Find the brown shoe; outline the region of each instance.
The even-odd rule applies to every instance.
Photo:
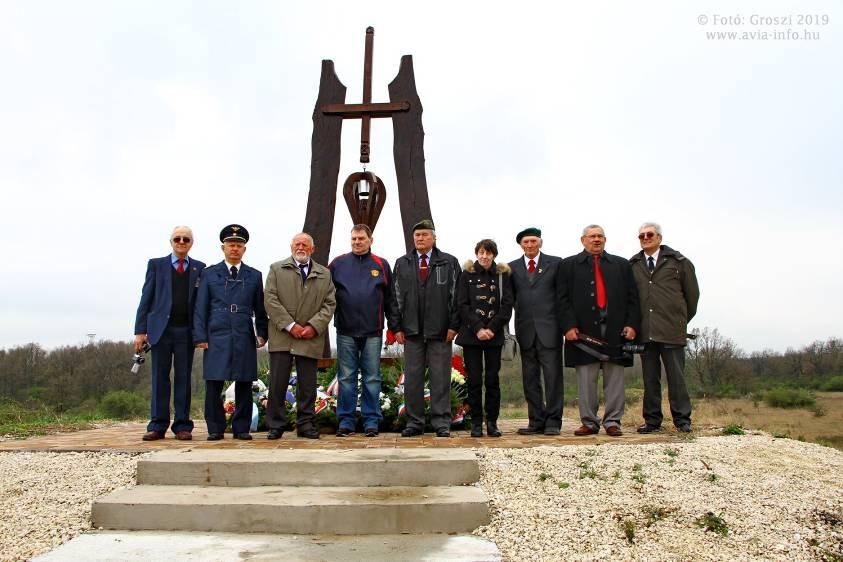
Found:
[[[143,435],[142,440],[145,441],[153,441],[163,439],[165,438],[165,433],[157,431],[148,431]]]
[[[623,433],[619,427],[617,426],[610,426],[605,428],[605,431],[608,436],[613,437],[618,437],[623,435]]]
[[[192,440],[192,434],[190,431],[184,430],[176,433],[176,439],[179,440]]]
[[[584,436],[597,434],[599,431],[599,429],[593,429],[587,426],[583,425],[573,432],[575,436]]]

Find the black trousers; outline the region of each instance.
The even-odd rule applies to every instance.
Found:
[[[292,354],[288,351],[270,352],[270,381],[266,417],[268,429],[286,430],[287,426],[287,416],[285,402],[286,394],[294,358],[297,372],[296,397],[296,405],[297,409],[296,422],[297,431],[313,428],[314,422],[314,406],[316,397],[317,365],[317,359]]]
[[[472,424],[479,425],[483,423],[483,402],[482,398],[484,381],[485,378],[485,414],[487,422],[496,422],[499,416],[500,404],[500,392],[499,373],[501,365],[501,354],[502,346],[464,346],[463,351],[468,389],[468,402]],[[485,377],[484,376],[484,362],[485,364]]]
[[[194,424],[190,416],[191,394],[191,378],[194,350],[190,327],[178,327],[168,325],[160,339],[151,350],[151,413],[147,431],[158,431],[164,433],[170,426],[170,403],[171,385],[170,378],[171,366],[173,371],[172,385],[174,409],[174,419],[171,426],[174,433],[182,431],[192,431]]]
[[[222,394],[225,381],[205,380],[206,390],[204,409],[204,415],[209,433],[224,433],[226,425],[226,420]],[[251,381],[235,381],[235,411],[232,417],[232,433],[249,433],[251,424],[253,401]]]
[[[657,427],[662,424],[663,416],[661,405],[662,400],[661,377],[663,364],[667,380],[669,401],[672,419],[675,426],[691,423],[691,404],[684,378],[685,354],[685,346],[651,342],[646,345],[646,351],[642,356],[642,366],[644,386],[643,413],[646,424]]]
[[[561,420],[564,398],[561,347],[544,347],[536,337],[534,346],[526,349],[521,348],[522,376],[524,391],[528,409],[529,426],[537,429],[550,428],[561,428]],[[544,399],[542,392],[542,381],[544,385]]]

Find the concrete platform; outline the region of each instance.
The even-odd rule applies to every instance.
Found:
[[[199,486],[439,486],[472,484],[479,480],[480,475],[476,457],[470,450],[456,449],[405,450],[393,449],[348,449],[329,452],[306,450],[258,450],[248,451],[225,449],[177,449],[157,452],[138,462],[137,481],[138,485],[166,485],[174,483]]]
[[[267,486],[230,489],[207,486],[144,486],[114,491],[92,505],[92,524],[95,528],[137,530],[170,529],[174,530],[295,534],[347,534],[454,533],[468,532],[489,522],[487,499],[480,487],[470,486],[386,487],[353,487]]]
[[[81,561],[102,562],[119,560],[125,562],[148,561],[200,562],[219,561],[224,562],[284,560],[289,561],[332,561],[341,560],[345,562],[366,561],[501,561],[501,554],[491,541],[469,535],[379,535],[357,536],[269,535],[247,535],[223,533],[208,534],[153,531],[103,531],[84,534],[33,560],[36,562],[76,562]]]
[[[146,430],[146,422],[120,423],[110,424],[97,429],[48,435],[20,440],[0,438],[0,451],[59,452],[104,451],[133,453],[169,449],[232,449],[237,450],[276,449],[349,449],[354,448],[373,449],[396,448],[514,448],[555,445],[630,444],[679,441],[683,437],[671,429],[666,429],[660,434],[638,435],[633,427],[623,427],[624,435],[618,438],[608,437],[602,432],[595,436],[575,437],[572,432],[580,425],[579,419],[563,418],[562,434],[558,436],[521,436],[516,433],[517,428],[527,426],[527,420],[510,419],[498,421],[504,435],[500,438],[471,438],[468,431],[452,430],[450,438],[437,438],[431,432],[415,438],[402,438],[396,433],[383,433],[371,439],[359,434],[343,438],[328,434],[317,440],[297,438],[294,432],[286,432],[281,439],[273,441],[267,440],[264,433],[256,433],[252,441],[233,440],[231,434],[226,434],[224,441],[207,442],[204,420],[196,420],[192,441],[177,441],[170,432],[164,440],[145,442],[140,439]],[[696,428],[695,435],[705,434],[705,429],[701,432]]]

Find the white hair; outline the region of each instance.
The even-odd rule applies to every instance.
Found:
[[[655,232],[660,236],[662,235],[662,230],[661,226],[657,223],[653,222],[644,222],[639,228],[639,232],[640,232],[644,229],[650,227],[654,228]]]
[[[191,238],[194,238],[194,236],[191,228],[187,226],[183,225],[178,225],[173,228],[170,238],[172,239],[173,235],[175,235],[176,231],[182,229],[187,230]]]
[[[592,229],[598,228],[604,231],[605,232],[602,226],[595,224],[591,224],[583,228],[582,232],[582,236],[586,236],[588,231]]]
[[[315,242],[312,236],[309,234],[305,232],[300,232],[293,236],[291,240],[291,244],[294,243],[295,239],[300,236],[304,236],[308,238],[310,242],[311,246],[315,246]]]

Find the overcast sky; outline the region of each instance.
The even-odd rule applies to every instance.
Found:
[[[427,179],[440,248],[465,261],[481,237],[497,239],[503,261],[520,256],[513,236],[526,225],[543,228],[545,253],[564,256],[580,252],[579,232],[589,222],[605,226],[608,252],[628,257],[638,251],[637,228],[644,220],[662,223],[665,241],[695,263],[703,295],[692,327],[714,326],[747,351],[796,347],[842,333],[843,118],[840,56],[843,51],[843,6],[830,2],[679,3],[311,2],[6,1],[0,3],[0,179],[6,272],[0,278],[0,348],[36,341],[51,347],[98,339],[130,339],[147,259],[169,253],[168,234],[176,223],[192,225],[197,240],[191,255],[212,264],[221,260],[218,231],[232,221],[248,227],[252,237],[244,261],[266,273],[270,264],[289,255],[289,238],[302,228],[309,179],[312,120],[322,59],[333,59],[350,103],[360,101],[365,26],[375,26],[373,101],[385,101],[402,54],[412,54],[423,114]],[[373,120],[371,169],[382,177],[389,193],[375,236],[375,252],[393,261],[403,250],[389,120]],[[340,180],[359,169],[359,121],[345,121]],[[349,216],[339,198],[331,256],[348,251]],[[768,39],[710,39],[707,32],[767,32]],[[789,16],[792,21],[769,25],[751,16]],[[810,38],[776,39],[773,33],[805,34]]]

